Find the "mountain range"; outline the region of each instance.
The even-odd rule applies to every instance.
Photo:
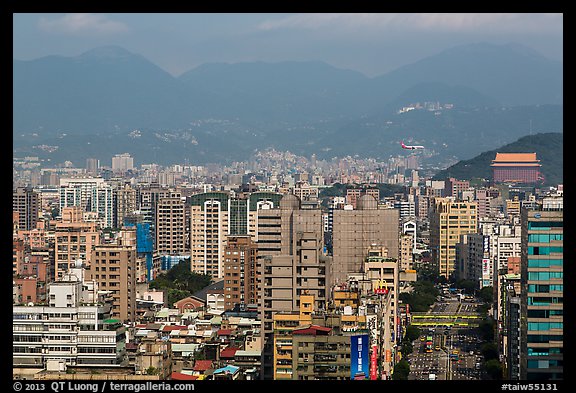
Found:
[[[163,164],[187,161],[200,163],[248,159],[254,151],[271,147],[308,156],[315,152],[319,158],[356,155],[384,158],[396,153],[400,139],[428,146],[431,156],[466,158],[512,141],[531,132],[562,132],[563,75],[561,62],[552,61],[523,46],[478,43],[456,47],[377,77],[368,77],[356,71],[340,69],[322,62],[238,63],[207,63],[175,77],[143,57],[116,46],[96,48],[74,57],[50,56],[28,61],[13,60],[13,122],[14,154],[41,156],[54,162],[71,161],[81,165],[88,156],[108,160],[115,154],[129,151],[138,163],[154,161]],[[397,113],[404,107],[426,102],[440,105],[440,109],[422,107],[403,113]]]

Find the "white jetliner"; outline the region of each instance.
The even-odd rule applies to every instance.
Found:
[[[424,146],[418,145],[405,145],[402,140],[401,145],[403,149],[413,150],[420,149],[424,149]]]

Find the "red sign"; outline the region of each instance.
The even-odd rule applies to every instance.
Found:
[[[386,288],[377,288],[373,291],[377,294],[387,294],[389,290]]]
[[[378,350],[378,346],[373,344],[372,348],[371,361],[370,376],[370,380],[376,380],[377,378],[378,366],[377,362]]]

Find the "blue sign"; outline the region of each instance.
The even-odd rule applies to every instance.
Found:
[[[351,336],[351,364],[350,368],[351,372],[351,379],[364,379],[368,377],[369,373],[369,336],[367,333],[362,335],[357,335]]]

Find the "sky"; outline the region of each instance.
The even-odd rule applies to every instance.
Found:
[[[518,43],[526,46],[553,60],[563,61],[563,14],[533,13],[260,13],[82,13],[61,14],[13,13],[13,59],[29,60],[51,55],[75,56],[99,46],[116,45],[143,56],[172,75],[177,76],[204,63],[221,62],[230,63],[260,61],[270,62],[291,61],[323,61],[335,67],[358,71],[370,77],[383,74],[455,46],[481,42],[496,44]]]

